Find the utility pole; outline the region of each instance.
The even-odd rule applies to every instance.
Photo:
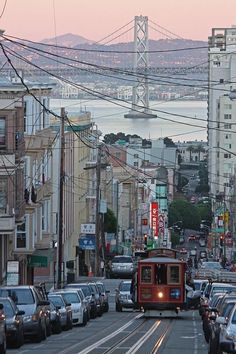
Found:
[[[100,188],[101,168],[101,146],[98,146],[97,156],[96,173],[97,184],[96,185],[96,228],[95,233],[96,231],[95,238],[95,276],[99,276],[100,274],[100,257],[99,253],[100,239]]]
[[[65,125],[65,108],[61,108],[61,119],[60,140],[60,172],[59,193],[59,218],[58,239],[58,247],[57,268],[57,287],[59,290],[62,286],[62,273],[63,251],[63,242],[62,244],[63,238],[63,204],[64,200],[63,196],[64,178],[64,167],[65,161],[64,157],[65,145],[65,137],[64,133]]]
[[[119,225],[118,221],[119,213],[119,181],[117,181],[116,186],[116,252],[118,255],[119,239]]]

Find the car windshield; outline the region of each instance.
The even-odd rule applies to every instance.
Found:
[[[2,303],[4,307],[3,309],[4,311],[4,313],[8,319],[8,317],[13,317],[14,313],[11,303],[7,300],[0,300],[0,303]]]
[[[222,310],[221,316],[226,317],[228,317],[230,314],[235,304],[234,302],[230,303],[227,303]]]
[[[97,286],[100,292],[102,293],[106,292],[105,291],[102,284],[97,284]]]
[[[66,287],[67,288],[80,288],[83,292],[85,296],[90,296],[91,294],[91,292],[89,286],[85,284],[72,284]]]
[[[61,297],[59,296],[55,296],[55,295],[53,296],[49,296],[50,301],[52,301],[52,303],[56,306],[64,307],[65,305]]]
[[[80,303],[80,299],[78,295],[75,293],[64,293],[63,296],[65,300],[69,303]]]
[[[125,283],[121,283],[120,287],[120,291],[130,291],[131,283],[127,283],[129,282]]]
[[[200,290],[201,286],[201,283],[197,282],[194,282],[195,291],[196,290]]]
[[[26,289],[14,288],[10,288],[12,289],[0,289],[0,296],[5,297],[9,297],[18,305],[25,305],[34,304],[35,302],[32,292],[30,288]]]
[[[130,257],[115,257],[112,261],[112,263],[133,263],[132,258]]]
[[[92,284],[90,284],[90,288],[91,288],[93,293],[95,294],[98,293],[96,286]]]
[[[204,262],[203,265],[204,268],[215,269],[221,269],[221,267],[220,263],[216,262]]]
[[[213,287],[212,290],[212,296],[217,293],[224,293],[230,290],[230,287]]]

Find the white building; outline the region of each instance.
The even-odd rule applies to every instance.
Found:
[[[228,194],[229,178],[234,171],[233,167],[236,161],[235,157],[231,152],[235,151],[236,144],[233,133],[236,121],[235,100],[236,96],[234,92],[236,89],[235,79],[236,73],[236,29],[234,26],[231,28],[216,28],[212,29],[212,35],[209,39],[209,88],[208,111],[208,142],[209,146],[208,157],[208,163],[210,191],[214,196],[221,194]]]

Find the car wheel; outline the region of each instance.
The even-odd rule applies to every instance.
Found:
[[[122,306],[118,303],[116,303],[116,311],[118,312],[122,312]]]
[[[109,304],[107,302],[104,310],[104,312],[108,312],[109,310]]]
[[[6,354],[6,339],[5,337],[4,341],[0,346],[0,354]]]
[[[85,312],[83,315],[83,321],[82,325],[85,326],[86,326],[87,322],[87,316]]]
[[[52,333],[52,329],[50,321],[49,324],[48,323],[46,331],[47,337],[51,336]]]
[[[42,338],[41,336],[42,340],[45,340],[47,337],[47,329],[46,324],[44,321],[44,326],[42,326],[41,332]]]

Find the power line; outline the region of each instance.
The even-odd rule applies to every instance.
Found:
[[[5,0],[5,3],[4,3],[2,11],[0,15],[0,19],[1,19],[5,11],[8,0]]]

